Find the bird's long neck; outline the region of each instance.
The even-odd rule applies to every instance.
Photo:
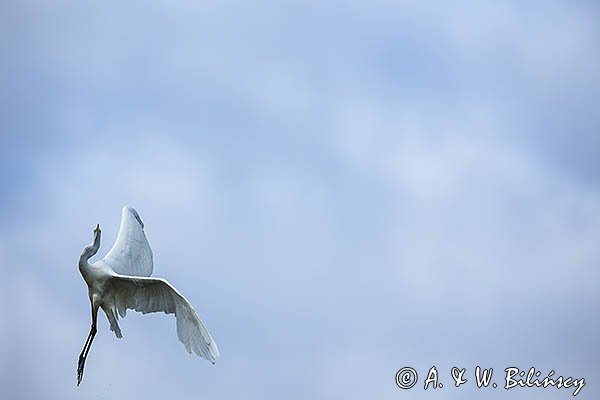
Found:
[[[80,267],[84,266],[88,264],[88,260],[98,252],[100,245],[101,232],[96,232],[93,243],[85,247],[82,252],[80,257],[79,264]]]

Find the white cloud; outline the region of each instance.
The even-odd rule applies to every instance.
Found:
[[[596,332],[594,321],[581,321],[569,309],[591,316],[596,312],[600,229],[599,194],[595,186],[576,183],[556,164],[534,153],[547,134],[538,131],[535,146],[526,147],[519,136],[535,125],[527,111],[549,94],[565,97],[565,77],[573,76],[594,85],[596,27],[591,18],[564,4],[536,9],[509,3],[461,5],[385,2],[325,7],[299,2],[290,6],[188,6],[175,11],[136,7],[87,14],[55,34],[53,18],[39,14],[30,26],[40,24],[33,52],[46,62],[26,65],[39,68],[40,92],[53,91],[57,105],[47,134],[56,134],[58,144],[27,165],[34,171],[14,187],[15,206],[2,212],[12,218],[0,228],[0,265],[11,265],[11,277],[2,284],[12,296],[26,297],[19,305],[18,334],[0,331],[0,349],[16,368],[3,375],[18,381],[28,368],[40,388],[61,398],[89,395],[132,397],[134,377],[149,377],[142,394],[153,397],[176,389],[182,398],[195,394],[200,383],[212,397],[285,397],[398,397],[392,376],[403,363],[449,362],[480,357],[493,364],[509,358],[546,363],[550,346],[563,344],[551,354],[559,367],[590,354],[591,340],[563,327],[578,323],[581,331]],[[103,252],[116,235],[120,207],[126,203],[139,208],[155,253],[156,271],[171,280],[199,309],[223,350],[223,358],[214,368],[186,355],[175,337],[171,317],[129,315],[124,322],[124,341],[116,341],[104,328],[94,345],[83,388],[74,389],[74,362],[85,337],[89,316],[85,288],[74,264],[96,221],[104,226]],[[496,72],[504,76],[501,93],[492,91],[486,80]],[[28,132],[33,147],[47,126],[39,126],[40,132]],[[32,328],[43,302],[42,330]],[[31,121],[42,112],[32,106]],[[8,389],[37,398],[37,393]]]
[[[503,125],[501,121],[490,119],[483,125],[471,125],[468,121],[434,118],[435,122],[405,119],[392,113],[385,113],[385,107],[352,107],[339,113],[336,141],[340,155],[350,168],[368,172],[369,176],[394,193],[396,206],[390,218],[394,220],[389,246],[395,250],[398,279],[408,282],[406,286],[417,292],[436,293],[435,299],[454,292],[455,288],[447,284],[474,285],[479,279],[509,284],[518,273],[523,279],[534,280],[558,295],[569,295],[559,283],[569,286],[581,285],[579,275],[596,275],[592,266],[599,255],[592,244],[600,239],[598,212],[599,193],[592,187],[576,184],[569,177],[502,135],[497,129]],[[472,296],[488,296],[499,289],[489,289],[484,286],[472,286]],[[523,289],[523,283],[515,283],[514,290]]]

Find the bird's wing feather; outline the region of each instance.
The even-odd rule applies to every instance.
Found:
[[[122,215],[120,227],[117,239],[113,246],[104,258],[103,261],[119,274],[125,275],[142,276],[151,276],[153,269],[153,257],[151,249],[143,229],[144,225],[136,210],[132,208],[125,206],[122,211]]]
[[[214,363],[219,354],[217,346],[207,329],[187,299],[165,280],[158,278],[133,277],[117,275],[112,278],[112,283],[115,290],[115,301],[119,314],[124,317],[127,309],[132,309],[142,313],[161,312],[168,314],[173,312],[176,316],[178,337],[190,355],[193,351],[198,355]]]

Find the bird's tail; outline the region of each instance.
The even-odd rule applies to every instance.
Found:
[[[116,310],[104,310],[107,316],[107,318],[110,324],[110,330],[114,332],[117,338],[122,338],[122,334],[120,328],[118,324],[118,317],[115,311]]]

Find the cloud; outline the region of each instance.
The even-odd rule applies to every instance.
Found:
[[[414,4],[382,1],[366,7],[360,2],[311,5],[301,2],[249,6],[233,3],[178,4],[174,7],[128,5],[87,9],[66,5],[11,13],[15,22],[0,27],[23,41],[8,41],[3,47],[12,79],[2,80],[11,96],[2,143],[2,199],[0,237],[0,265],[8,271],[1,290],[21,302],[1,305],[5,317],[14,308],[13,330],[0,331],[4,398],[74,397],[83,395],[160,397],[176,391],[182,398],[219,397],[277,398],[399,396],[392,377],[402,365],[419,367],[489,364],[499,369],[516,363],[591,378],[595,369],[594,337],[599,325],[584,316],[597,314],[598,198],[593,151],[597,85],[594,19],[576,6],[558,3],[542,8],[511,3],[444,7],[436,2]],[[113,339],[103,318],[81,389],[74,388],[74,363],[87,333],[89,317],[84,285],[74,265],[96,222],[103,226],[102,253],[109,249],[118,228],[120,208],[126,203],[139,209],[155,254],[155,273],[168,279],[192,301],[218,341],[224,357],[213,367],[186,354],[176,338],[172,317],[130,313],[123,322],[124,340]],[[444,396],[464,396],[464,392],[448,390]],[[546,391],[544,397],[565,394]]]

